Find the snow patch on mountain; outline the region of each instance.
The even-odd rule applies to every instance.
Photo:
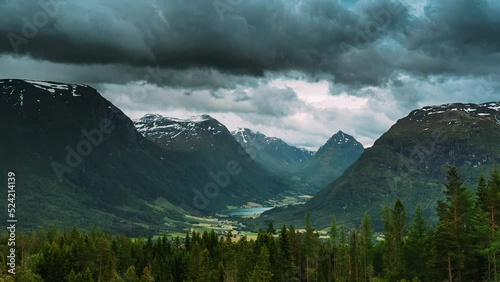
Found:
[[[236,130],[232,131],[231,132],[232,135],[236,137],[237,136],[241,136],[243,142],[246,144],[248,143],[248,141],[245,136],[245,129],[241,128],[238,127]]]
[[[64,84],[58,84],[46,82],[29,80],[24,80],[27,82],[35,86],[36,87],[46,90],[50,92],[54,91],[55,89],[64,90],[69,90],[68,87],[68,85]]]
[[[79,84],[67,84],[53,83],[41,81],[27,80],[23,80],[28,83],[29,83],[35,87],[42,90],[46,91],[52,94],[53,98],[57,92],[61,97],[66,92],[70,92],[72,97],[79,97],[82,95],[78,93],[79,91],[80,93],[79,88],[85,88],[89,87],[87,85]]]

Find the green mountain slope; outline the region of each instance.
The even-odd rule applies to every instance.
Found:
[[[354,163],[360,157],[364,150],[363,146],[353,137],[341,131],[338,131],[317,151],[312,160],[302,171],[302,173],[309,183],[310,186],[314,187],[318,190],[324,187],[328,184],[342,175],[346,169]]]

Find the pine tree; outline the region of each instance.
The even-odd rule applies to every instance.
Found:
[[[357,282],[361,281],[361,274],[362,272],[361,267],[360,244],[359,236],[357,230],[352,229],[350,233],[349,246],[349,258],[348,262],[349,268],[349,281],[353,281]]]
[[[486,212],[488,212],[489,208],[488,207],[488,193],[489,195],[488,187],[488,183],[483,173],[481,173],[478,181],[477,190],[477,202],[479,206],[479,208]]]
[[[16,279],[17,281],[30,282],[43,282],[43,279],[38,274],[34,273],[31,269],[22,267],[17,269],[16,270]],[[73,273],[75,272],[72,269]]]
[[[189,235],[189,229],[186,233],[184,247],[185,245],[185,247],[188,252],[191,251],[191,239]]]
[[[302,250],[300,233],[296,231],[294,225],[290,225],[288,235],[289,233],[290,245],[290,255],[291,263],[290,272],[286,274],[289,277],[293,277],[293,279],[301,280],[302,276],[300,267],[301,263],[301,256]],[[293,281],[295,280],[290,280]]]
[[[417,278],[421,281],[430,281],[428,263],[431,255],[430,252],[431,246],[429,238],[429,228],[423,214],[422,207],[418,205],[412,224],[409,229],[407,240],[405,244],[405,248],[404,253],[407,277],[410,278]]]
[[[267,231],[266,232],[271,235],[275,235],[276,233],[276,229],[274,227],[272,222],[271,221],[268,225]]]
[[[278,277],[283,273],[284,265],[283,253],[282,253],[278,240],[277,240],[273,237],[271,237],[270,244],[269,242],[268,248],[271,267],[271,270],[273,274],[273,277]]]
[[[88,267],[84,273],[83,273],[82,277],[81,282],[92,282],[94,281],[92,273],[90,269]]]
[[[273,274],[271,270],[271,266],[269,258],[269,252],[266,246],[262,246],[260,250],[259,254],[257,258],[256,264],[253,270],[250,275],[249,280],[251,282],[267,282],[272,281]]]
[[[470,195],[465,188],[456,167],[450,167],[447,176],[447,181],[445,184],[445,189],[446,201],[439,201],[436,209],[439,219],[434,240],[434,256],[437,260],[435,266],[439,269],[447,269],[447,276],[442,272],[438,278],[443,279],[447,278],[451,281],[461,281],[467,277],[464,272],[466,264],[468,269],[472,268],[473,251],[470,238],[473,225],[472,220],[473,210],[472,201]],[[469,259],[470,263],[466,263]]]
[[[389,280],[396,281],[403,278],[404,270],[403,258],[404,242],[407,231],[407,215],[406,210],[401,200],[397,199],[393,209],[386,207],[384,210],[383,217],[385,229],[384,236],[385,237],[384,244],[385,248],[384,253],[384,259],[385,273]]]
[[[330,230],[330,236],[329,234],[330,239],[327,243],[328,260],[327,277],[327,281],[331,281],[334,277],[336,272],[337,262],[338,238],[338,234],[336,221],[335,218],[333,218]]]
[[[373,241],[374,233],[372,224],[371,219],[368,213],[365,213],[360,229],[360,240],[359,240],[361,256],[363,270],[361,274],[361,281],[370,281],[373,275]]]
[[[136,274],[136,270],[134,266],[129,266],[123,277],[124,281],[129,282],[140,282],[139,279]]]
[[[293,266],[292,251],[291,244],[290,233],[287,229],[285,224],[281,227],[278,241],[279,239],[279,248],[280,248],[283,260],[282,263],[283,267],[282,272],[282,280],[290,280],[293,275]]]
[[[143,270],[142,277],[141,275],[140,282],[154,282],[155,280],[151,273],[149,268],[147,267],[146,266]]]
[[[336,258],[337,258],[336,263],[336,268],[335,266],[336,271],[334,273],[334,281],[349,281],[349,246],[347,238],[347,233],[343,224],[340,228],[339,241]]]
[[[247,241],[246,237],[242,237],[237,243],[235,247],[237,251],[237,253],[235,257],[238,271],[237,273],[237,277],[236,281],[246,281],[248,278],[255,265],[254,253],[252,241]]]
[[[319,245],[319,235],[312,226],[310,213],[306,213],[306,226],[304,236],[304,245],[306,260],[306,281],[309,281],[311,274],[314,274],[314,277],[317,277],[318,265],[317,266],[318,261],[317,256],[317,248]]]
[[[209,252],[206,248],[202,248],[196,241],[192,247],[191,257],[189,271],[189,275],[190,279],[194,282],[204,282],[209,281],[211,274],[211,270],[212,268],[210,264]]]
[[[493,267],[493,271],[494,281],[498,281],[497,267],[497,263],[498,243],[499,245],[497,233],[500,222],[500,175],[495,165],[492,172],[490,180],[488,182],[488,192],[489,214],[491,225],[491,248]]]
[[[500,225],[500,176],[496,167],[494,167],[489,181],[486,180],[483,174],[481,174],[478,184],[477,197],[478,201],[477,205],[479,209],[476,213],[478,213],[477,225],[478,239],[477,247],[480,253],[486,257],[488,263],[485,277],[494,281],[498,281],[498,272],[497,268],[498,252],[500,251],[498,247],[500,237],[497,231]]]

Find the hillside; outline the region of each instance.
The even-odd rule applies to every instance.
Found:
[[[161,207],[154,204],[157,199],[179,200],[172,196],[175,189],[173,183],[183,171],[176,166],[176,156],[167,154],[135,131],[131,120],[90,86],[17,80],[0,80],[0,109],[2,113],[0,138],[2,142],[0,149],[1,159],[8,160],[0,164],[2,175],[13,169],[17,176],[17,212],[20,226],[24,228],[47,226],[70,226],[75,225],[85,228],[95,226],[111,232],[125,232],[130,234],[155,231],[164,228],[163,218],[183,219],[183,210],[169,206]]]

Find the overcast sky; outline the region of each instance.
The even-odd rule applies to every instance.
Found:
[[[231,129],[245,127],[281,138],[293,145],[316,149],[338,130],[351,134],[368,147],[394,123],[415,108],[450,102],[487,102],[500,100],[500,0],[250,0],[37,0],[30,1],[0,0],[0,77],[85,83],[94,87],[132,118],[139,118],[147,112],[182,118],[192,115],[210,114]]]

